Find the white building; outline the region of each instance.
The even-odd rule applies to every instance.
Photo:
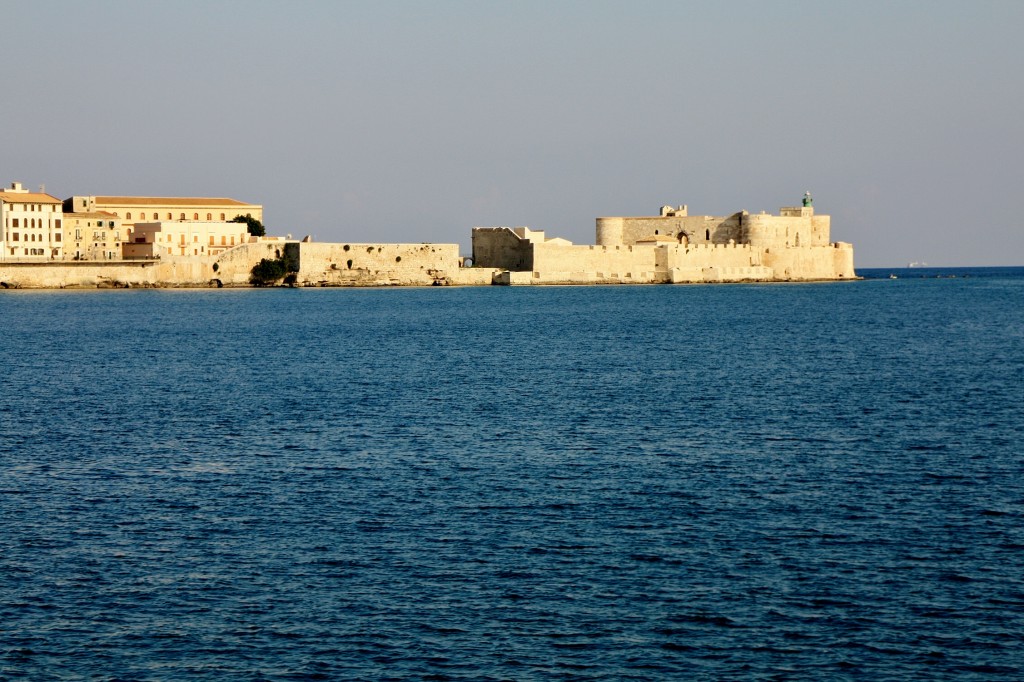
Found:
[[[228,249],[258,239],[249,235],[246,223],[211,221],[183,221],[136,222],[132,234],[131,241],[123,245],[124,258],[157,258],[167,256],[202,256],[217,255]]]
[[[50,260],[62,258],[62,223],[63,219],[62,202],[55,197],[41,192],[36,193],[22,187],[21,183],[13,182],[10,187],[0,191],[0,260]]]

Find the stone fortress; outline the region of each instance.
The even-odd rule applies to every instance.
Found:
[[[597,218],[595,245],[574,245],[562,239],[549,239],[541,232],[523,228],[474,228],[473,233],[473,255],[475,264],[503,269],[500,279],[509,284],[580,284],[838,280],[855,278],[852,244],[830,241],[830,216],[815,215],[809,191],[800,207],[783,207],[779,215],[738,213],[728,216],[690,216],[686,206],[663,206],[658,216]]]
[[[235,219],[246,215],[262,221],[263,206],[224,198],[114,197],[76,196],[63,200],[13,184],[0,192],[0,288],[189,287],[249,286],[254,266],[266,259],[284,263],[289,274],[281,282],[295,286],[378,286],[584,284],[842,280],[856,278],[851,244],[830,241],[830,216],[815,215],[809,192],[800,206],[781,209],[780,215],[737,213],[727,216],[690,216],[686,206],[663,206],[658,216],[597,218],[595,245],[579,245],[524,227],[479,227],[472,229],[472,258],[460,257],[458,244],[318,243],[307,238],[253,236]]]

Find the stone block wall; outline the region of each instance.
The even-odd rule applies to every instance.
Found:
[[[516,234],[510,227],[477,227],[472,230],[472,252],[473,264],[478,267],[491,267],[516,271],[533,270],[533,253],[530,241]]]
[[[777,249],[828,245],[830,236],[830,216],[796,215],[742,214],[742,236],[741,241],[759,248]]]
[[[651,245],[614,246],[548,244],[533,244],[532,283],[561,283],[620,282],[651,283],[665,280],[667,273],[662,272],[659,278],[656,269],[656,251],[659,247]]]
[[[853,246],[846,243],[835,243],[831,245],[784,249],[768,249],[762,256],[764,264],[772,268],[776,279],[786,281],[798,281],[852,279],[856,278],[853,263]]]
[[[248,286],[252,268],[262,260],[267,259],[274,260],[287,257],[288,249],[297,246],[297,242],[291,242],[283,240],[267,240],[254,243],[247,243],[230,249],[212,258],[213,262],[210,268],[209,279],[219,283],[224,286]]]
[[[742,241],[741,215],[738,213],[727,217],[713,216],[665,216],[597,218],[597,244],[606,246],[631,245],[643,240],[667,236],[679,241],[681,234],[685,235],[687,243],[728,243],[730,239],[737,242]]]
[[[376,286],[453,284],[452,276],[460,270],[459,249],[458,244],[375,244],[299,243],[299,267],[297,282],[300,286]]]

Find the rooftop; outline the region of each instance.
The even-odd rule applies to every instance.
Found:
[[[255,204],[250,204],[233,199],[227,198],[165,197],[143,197],[121,196],[94,196],[96,204],[119,205],[177,206],[259,206]]]
[[[44,204],[63,203],[58,199],[48,194],[27,192],[16,192],[0,191],[0,201],[8,203],[21,203]]]
[[[65,212],[63,217],[73,219],[80,218],[105,219],[119,219],[115,214],[103,211],[98,211],[96,212],[81,212],[73,213]]]

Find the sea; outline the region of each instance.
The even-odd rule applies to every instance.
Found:
[[[1024,678],[1024,268],[859,270],[862,281],[795,284],[347,289],[0,291],[0,680],[1019,680]]]

